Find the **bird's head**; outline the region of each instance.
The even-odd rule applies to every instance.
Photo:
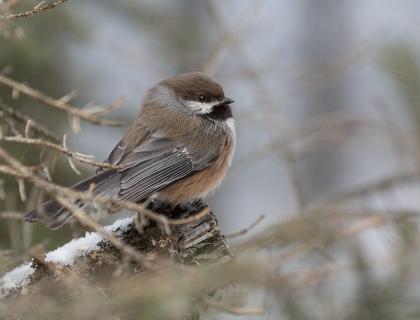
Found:
[[[200,116],[214,120],[225,120],[232,117],[230,105],[235,101],[225,96],[223,87],[215,80],[201,72],[191,72],[174,76],[166,79],[160,82],[153,88],[149,92],[148,99],[161,106],[181,112],[190,115]]]

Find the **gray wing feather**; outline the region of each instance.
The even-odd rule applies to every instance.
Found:
[[[144,162],[156,159],[160,156],[165,154],[169,151],[173,151],[175,147],[173,141],[166,139],[158,139],[150,138],[152,139],[138,146],[125,155],[124,159],[121,163],[127,168],[131,167],[134,165],[138,165],[139,161]]]
[[[195,172],[189,159],[183,156],[175,154],[171,155],[165,155],[158,161],[152,165],[148,166],[149,163],[143,163],[137,166],[132,167],[131,169],[124,173],[120,182],[120,191],[119,195],[121,199],[128,200],[135,202],[146,198],[155,192],[181,179],[190,175]]]
[[[105,160],[104,162],[116,165],[121,162],[122,159],[126,153],[127,150],[125,145],[124,140],[121,140],[114,148]],[[96,171],[96,173],[103,171],[105,170],[102,168],[98,168]]]
[[[125,168],[120,171],[120,180],[119,199],[136,202],[141,201],[158,191],[181,179],[189,176],[196,172],[208,167],[217,156],[217,151],[210,148],[206,148],[200,152],[190,153],[188,149],[183,145],[170,139],[166,138],[161,135],[151,135],[149,139],[121,157],[121,161],[117,163]]]

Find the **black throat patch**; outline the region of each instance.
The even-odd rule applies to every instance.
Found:
[[[221,121],[226,120],[233,117],[232,110],[230,106],[228,105],[224,105],[222,106],[218,106],[214,107],[212,111],[209,113],[203,115],[203,117],[213,120],[217,120]]]

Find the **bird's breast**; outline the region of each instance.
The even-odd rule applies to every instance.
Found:
[[[159,197],[165,199],[174,204],[186,202],[195,199],[202,198],[216,189],[225,176],[232,160],[235,146],[235,138],[234,129],[233,127],[231,133],[224,135],[222,142],[221,140],[217,157],[211,165],[204,169],[195,173],[194,174],[179,181],[166,188],[159,193]]]

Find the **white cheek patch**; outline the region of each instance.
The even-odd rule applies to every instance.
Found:
[[[205,114],[209,113],[214,109],[212,108],[220,103],[219,101],[209,102],[189,101],[185,101],[185,104],[192,110],[201,114]]]

